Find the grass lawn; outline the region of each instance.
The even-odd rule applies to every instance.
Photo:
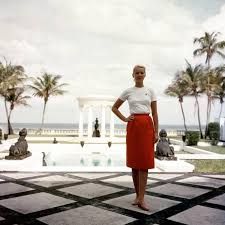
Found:
[[[219,146],[196,146],[197,148],[205,150],[216,153],[221,154],[225,154],[225,147]]]
[[[185,161],[194,165],[195,167],[195,168],[194,172],[209,173],[213,172],[214,173],[225,172],[225,160],[201,160],[197,159],[199,160],[185,160]]]

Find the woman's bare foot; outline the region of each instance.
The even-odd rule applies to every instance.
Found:
[[[138,206],[138,207],[145,211],[149,211],[150,210],[148,206],[147,206],[145,202],[141,202],[141,204],[139,201]]]
[[[137,198],[133,201],[132,205],[138,205],[139,204],[139,200]]]

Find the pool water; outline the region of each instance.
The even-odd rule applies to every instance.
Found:
[[[45,155],[45,165],[48,166],[54,166],[85,167],[121,167],[126,165],[126,153],[123,148],[122,150],[118,152],[118,151],[114,152],[106,150],[104,151],[80,152],[68,151],[63,153],[65,154],[61,154],[58,152],[51,152]]]

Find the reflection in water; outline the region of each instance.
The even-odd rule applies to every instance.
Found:
[[[111,166],[112,160],[110,159],[108,159],[107,164],[107,166]]]
[[[82,157],[80,161],[81,165],[84,165],[84,159]]]
[[[100,160],[96,159],[93,159],[92,161],[92,165],[95,166],[99,166],[100,164]]]
[[[43,156],[42,161],[42,166],[47,166],[47,164],[45,160],[46,155],[45,152],[42,152]]]
[[[59,152],[53,154],[51,151],[51,154],[46,155],[46,156],[43,161],[43,165],[48,166],[65,166],[86,167],[112,167],[125,166],[125,154],[117,154],[109,152],[103,153],[91,152],[93,153],[78,153],[80,154],[72,152],[65,154],[59,154]]]

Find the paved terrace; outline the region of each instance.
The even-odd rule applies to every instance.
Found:
[[[225,225],[225,174],[199,174],[189,173],[185,174],[163,173],[149,173],[149,175],[146,199],[151,208],[150,212],[141,211],[137,206],[132,206],[131,203],[135,196],[130,173],[67,173],[63,172],[33,173],[9,172],[0,172],[0,225],[11,224],[30,224],[41,225],[45,224],[56,225],[122,225],[124,224],[135,225],[139,224],[144,225],[150,224],[177,225],[187,224],[194,225]]]

